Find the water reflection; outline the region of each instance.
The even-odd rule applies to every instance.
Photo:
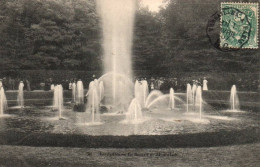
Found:
[[[145,118],[142,122],[135,124],[124,123],[125,115],[121,114],[107,115],[108,114],[101,115],[101,122],[98,124],[84,124],[91,120],[91,114],[84,112],[73,112],[71,108],[67,106],[67,107],[64,111],[64,116],[67,120],[60,120],[56,119],[56,113],[49,108],[40,108],[34,107],[34,108],[19,110],[21,109],[6,111],[11,116],[0,118],[0,133],[12,134],[17,132],[34,133],[66,134],[76,134],[100,136],[105,135],[117,135],[121,136],[134,135],[157,135],[180,134],[192,133],[211,132],[215,132],[221,130],[229,130],[229,131],[241,129],[253,128],[258,126],[258,113],[248,113],[250,112],[240,113],[217,112],[212,111],[204,114],[201,120],[199,118],[198,113],[192,113],[192,112],[184,114],[181,112],[172,112],[168,110],[163,111],[159,109],[153,112],[144,112]],[[200,120],[200,122],[196,121]]]

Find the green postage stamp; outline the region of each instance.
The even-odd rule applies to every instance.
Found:
[[[220,23],[221,21],[220,42],[220,47],[225,48],[242,48],[257,49],[258,47],[258,9],[258,3],[237,3],[230,2],[226,3],[221,3],[221,18]]]

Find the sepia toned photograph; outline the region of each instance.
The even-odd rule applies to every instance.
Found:
[[[167,167],[260,167],[260,121],[260,93],[259,0],[95,0],[0,0],[0,167],[121,167]]]

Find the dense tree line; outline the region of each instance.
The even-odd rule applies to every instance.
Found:
[[[100,67],[95,64],[100,64],[100,45],[98,19],[95,9],[95,5],[94,1],[50,1],[46,0],[42,1],[32,0],[23,0],[19,1],[1,1],[0,10],[1,14],[1,40],[1,62],[1,68],[5,70],[8,69],[56,69],[89,70],[96,70]]]
[[[59,70],[80,70],[93,71],[102,69],[102,52],[100,19],[97,13],[96,8],[95,0],[0,0],[0,69],[4,71],[13,70],[32,70],[36,69]],[[258,64],[258,54],[257,50],[244,50],[233,52],[224,52],[217,50],[210,44],[205,32],[207,20],[213,12],[212,2],[207,4],[208,0],[204,1],[204,7],[196,7],[201,0],[193,1],[187,1],[183,3],[179,0],[168,0],[168,5],[157,13],[150,12],[147,8],[139,8],[136,14],[133,47],[133,65],[135,70],[144,70],[153,72],[159,74],[179,71],[186,72],[194,71],[219,72],[223,71],[236,72],[257,72],[259,67]]]

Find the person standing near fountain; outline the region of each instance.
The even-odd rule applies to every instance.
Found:
[[[50,90],[54,91],[54,86],[55,88],[54,84],[51,84],[50,89]]]
[[[31,91],[30,82],[27,78],[26,81],[25,80],[27,87],[27,91]]]
[[[17,98],[18,106],[20,106],[22,109],[24,106],[24,96],[23,91],[24,85],[23,81],[20,81],[20,83],[18,89],[18,94]]]
[[[69,90],[73,89],[72,88],[72,82],[70,80],[69,85]]]
[[[208,89],[208,85],[207,87],[208,80],[207,82],[206,77],[204,77],[203,84],[203,91],[207,91]]]
[[[150,89],[151,91],[155,89],[154,80],[154,78],[152,76],[149,83]]]

